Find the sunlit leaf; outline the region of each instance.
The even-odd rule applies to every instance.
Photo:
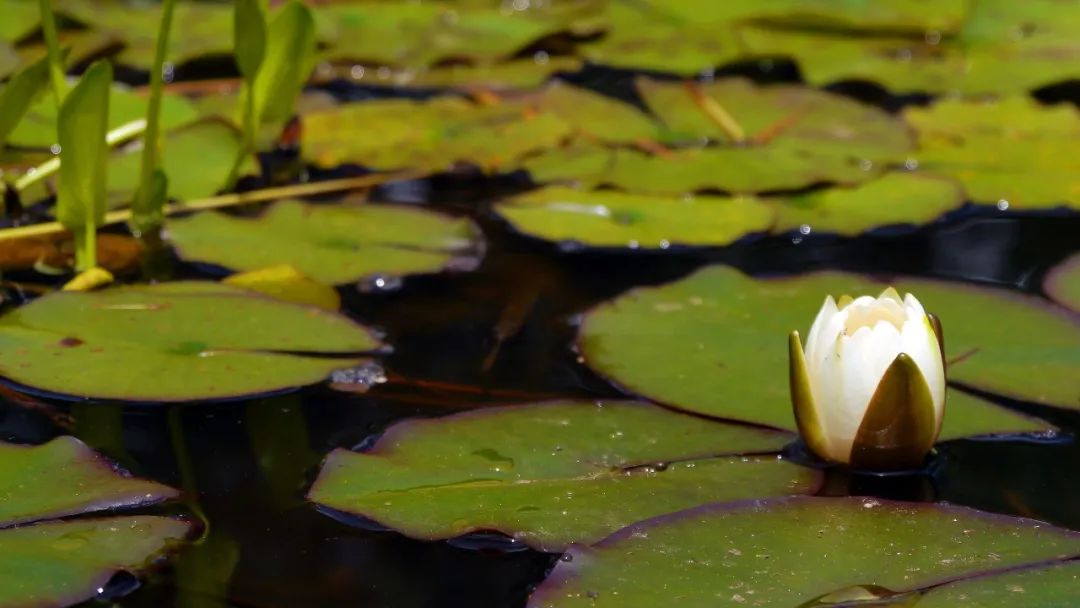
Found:
[[[9,145],[26,147],[47,149],[57,142],[56,122],[57,116],[55,102],[51,96],[44,95],[33,106],[11,134],[8,141]],[[112,129],[145,117],[147,100],[144,96],[139,95],[121,85],[113,85],[110,92],[108,127]],[[167,130],[189,123],[197,119],[199,115],[194,106],[187,100],[182,97],[166,94],[162,98],[161,129]]]
[[[531,608],[555,608],[609,604],[629,608],[662,606],[676,596],[686,606],[718,605],[828,606],[847,598],[903,601],[902,593],[917,591],[945,581],[1080,555],[1080,535],[1034,521],[988,514],[962,507],[892,502],[866,498],[824,498],[796,497],[712,505],[652,519],[623,529],[592,548],[573,547],[528,602]],[[1024,606],[1051,606],[1024,595]],[[970,579],[970,588],[981,589],[982,580]],[[985,584],[996,586],[992,577]]]
[[[624,388],[683,409],[787,429],[795,429],[788,391],[786,336],[794,329],[805,333],[826,295],[880,293],[884,285],[857,275],[829,273],[757,281],[730,268],[717,266],[702,270],[685,279],[664,286],[635,289],[590,311],[583,322],[578,344],[589,365]],[[953,361],[948,370],[951,380],[1013,397],[1074,408],[1080,407],[1080,325],[1057,309],[1037,299],[986,288],[906,278],[893,284],[902,292],[909,291],[941,319],[947,331],[947,358]],[[952,389],[941,439],[989,433],[1039,430],[1045,426]],[[665,352],[680,352],[678,357],[659,356]]]
[[[91,66],[65,98],[58,115],[57,126],[62,154],[62,163],[59,170],[59,191],[57,199],[57,219],[68,229],[79,234],[87,224],[94,228],[104,220],[106,196],[106,169],[107,153],[106,136],[112,68],[107,62],[99,62]]]
[[[909,173],[889,173],[878,179],[850,188],[833,188],[773,199],[778,217],[773,232],[785,232],[798,229],[834,233],[853,236],[877,227],[893,225],[919,225],[931,222],[945,213],[962,205],[964,201],[962,190],[951,180]]]
[[[496,530],[544,550],[560,550],[572,542],[593,542],[632,521],[716,500],[807,492],[817,485],[817,473],[768,456],[748,458],[738,454],[777,450],[791,438],[787,434],[703,420],[642,403],[624,402],[556,402],[485,410],[440,419],[407,421],[392,428],[365,454],[339,450],[330,455],[308,498],[337,510],[363,515],[417,538],[448,538],[478,530]]]
[[[1002,209],[1034,209],[1061,206],[1080,207],[1080,114],[1075,107],[1067,104],[1045,107],[1026,97],[1011,97],[998,100],[943,99],[926,108],[909,108],[903,115],[918,133],[919,151],[913,155],[919,163],[920,171],[953,177],[965,187],[969,199],[981,203],[998,205]]]
[[[262,0],[237,0],[234,7],[233,26],[234,54],[238,68],[242,76],[249,82],[254,80],[263,62],[266,53],[267,37],[267,26],[265,12]]]
[[[574,242],[596,247],[623,247],[666,248],[672,245],[720,246],[728,244],[749,233],[767,231],[773,222],[774,213],[770,206],[756,199],[712,196],[666,197],[628,194],[606,191],[585,191],[559,187],[549,187],[518,195],[496,205],[495,210],[517,230],[548,240],[560,242]]]
[[[524,154],[556,145],[569,135],[571,129],[551,112],[537,112],[530,103],[508,101],[489,106],[475,104],[456,97],[439,97],[426,101],[393,99],[343,105],[337,108],[307,114],[302,117],[303,131],[301,146],[305,158],[320,166],[331,167],[344,163],[353,163],[379,169],[412,167],[446,171],[458,162],[471,163],[485,169],[513,168]],[[355,137],[355,133],[364,133],[365,137]]]
[[[265,57],[254,81],[253,90],[256,112],[262,123],[280,123],[291,118],[296,98],[313,68],[315,45],[315,24],[309,8],[297,0],[292,0],[272,15],[267,29]]]
[[[287,389],[320,381],[334,370],[357,364],[356,354],[380,346],[366,329],[341,316],[320,309],[281,302],[226,285],[210,283],[175,283],[146,286],[119,287],[91,293],[53,293],[0,317],[0,345],[7,354],[0,363],[0,375],[28,387],[74,396],[141,401],[183,401],[225,398]]]
[[[49,66],[47,58],[43,58],[15,74],[0,90],[0,148],[4,144],[8,136],[23,117],[38,94],[49,84]]]
[[[296,201],[280,201],[257,219],[242,219],[215,213],[202,213],[183,219],[171,220],[167,225],[169,237],[183,259],[217,264],[234,270],[247,271],[287,263],[313,279],[333,284],[355,281],[374,275],[399,275],[436,271],[477,257],[479,253],[477,231],[470,221],[409,208],[363,204],[309,205]]]
[[[341,300],[339,295],[333,287],[309,278],[290,265],[278,265],[232,275],[223,280],[224,283],[265,294],[280,300],[317,307],[328,310],[335,311],[340,308]]]
[[[120,570],[137,571],[146,565],[146,560],[186,536],[190,524],[165,517],[128,516],[62,521],[47,521],[62,517],[156,503],[176,496],[176,491],[163,485],[126,476],[116,471],[113,466],[73,437],[60,437],[42,445],[31,447],[0,442],[0,606],[70,605],[94,597],[115,572]]]

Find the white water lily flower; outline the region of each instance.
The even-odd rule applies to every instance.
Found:
[[[919,466],[940,432],[946,396],[945,366],[941,325],[934,316],[927,313],[911,293],[902,298],[891,286],[878,296],[841,297],[838,302],[828,295],[808,334],[804,353],[797,330],[789,338],[791,396],[798,428],[808,448],[822,459],[859,468],[883,469]]]

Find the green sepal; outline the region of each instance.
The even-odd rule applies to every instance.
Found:
[[[858,430],[852,446],[850,465],[855,468],[880,470],[918,467],[933,445],[937,434],[936,416],[930,389],[922,373],[913,359],[905,353],[900,353],[886,371],[877,387]]]
[[[798,331],[793,331],[789,336],[789,382],[791,399],[797,427],[802,438],[809,450],[821,458],[828,459],[827,444],[821,423],[821,418],[812,394],[808,371],[800,338]]]

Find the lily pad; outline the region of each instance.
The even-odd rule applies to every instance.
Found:
[[[737,198],[713,196],[665,197],[629,194],[609,191],[582,191],[560,187],[548,187],[518,195],[496,205],[495,210],[518,230],[550,241],[563,242],[570,241],[598,247],[625,247],[666,248],[673,245],[721,246],[729,244],[749,233],[768,231],[775,215],[769,205],[753,198]]]
[[[1080,555],[1080,534],[1028,520],[987,514],[963,507],[892,502],[866,498],[824,498],[794,497],[711,505],[649,520],[619,531],[592,549],[573,547],[528,602],[531,608],[609,605],[629,608],[664,605],[676,596],[684,606],[730,605],[808,606],[836,604],[850,598],[905,599],[896,596],[959,578]],[[1024,598],[1024,606],[1043,606]]]
[[[190,524],[165,517],[130,516],[62,521],[45,521],[67,516],[155,503],[175,496],[178,492],[163,485],[124,476],[113,469],[111,465],[74,437],[60,437],[38,447],[0,443],[0,606],[70,605],[92,598],[118,570],[136,571],[145,566],[147,560],[186,536]]]
[[[952,608],[959,606],[974,608],[1012,608],[1020,601],[1024,606],[1052,608],[1074,605],[1080,602],[1080,562],[1071,561],[1040,568],[1030,568],[993,575],[969,579],[930,589],[918,603],[918,608]]]
[[[889,173],[878,179],[850,188],[840,187],[813,191],[802,194],[774,199],[777,216],[774,232],[780,233],[800,229],[854,236],[871,229],[883,226],[906,224],[921,225],[935,220],[946,212],[960,207],[964,202],[963,192],[957,184],[947,179],[908,173]]]
[[[0,375],[31,388],[84,398],[161,402],[227,398],[287,389],[320,381],[335,370],[358,364],[356,356],[328,357],[324,355],[352,355],[379,347],[379,343],[366,329],[333,312],[273,300],[236,287],[214,283],[184,282],[146,286],[119,287],[91,293],[60,292],[47,295],[0,317],[0,345],[6,354],[0,364]]]
[[[365,454],[336,449],[328,458],[308,497],[320,505],[369,517],[413,537],[428,539],[450,538],[476,530],[497,530],[544,551],[560,550],[570,543],[593,542],[630,522],[715,500],[809,492],[819,484],[818,472],[788,464],[775,456],[735,457],[740,454],[776,451],[792,438],[788,434],[709,421],[636,402],[553,402],[476,411],[434,420],[412,420],[394,426]]]
[[[287,263],[314,280],[334,284],[351,282],[375,275],[400,275],[439,271],[450,266],[474,263],[480,254],[479,230],[468,220],[404,207],[365,204],[311,205],[287,199],[274,204],[258,219],[245,219],[214,213],[204,213],[167,222],[168,236],[183,259],[216,264],[238,271],[255,270]]]
[[[1045,290],[1052,298],[1075,312],[1080,313],[1080,254],[1074,254],[1052,270],[1047,276],[1044,284]]]
[[[395,99],[349,104],[303,116],[303,133],[301,146],[306,159],[322,167],[334,167],[343,163],[353,163],[379,169],[392,169],[408,167],[439,171],[448,169],[458,162],[468,162],[489,170],[516,166],[516,161],[525,154],[555,146],[569,134],[569,127],[551,112],[537,112],[529,102],[506,102],[482,106],[457,97],[440,97],[425,101]],[[365,137],[354,137],[355,133],[364,133]]]
[[[509,89],[526,89],[538,87],[557,72],[577,72],[584,63],[576,57],[563,56],[549,57],[545,55],[539,55],[533,58],[522,59],[491,64],[469,65],[460,65],[456,64],[418,71],[406,84],[414,86],[434,87],[479,88],[498,90]]]
[[[874,178],[886,164],[904,161],[913,145],[905,124],[881,110],[836,95],[800,86],[757,86],[744,79],[727,79],[704,85],[638,79],[637,87],[655,120],[629,104],[564,85],[548,88],[541,105],[589,137],[581,142],[531,158],[523,164],[538,182],[571,180],[588,185],[610,185],[638,193],[673,194],[703,190],[748,193],[798,189],[819,183],[857,183]],[[601,147],[587,140],[637,144],[637,149]]]
[[[57,117],[55,101],[51,95],[43,95],[24,117],[10,135],[7,143],[12,146],[47,149],[57,141],[56,121]],[[145,117],[147,99],[122,85],[114,85],[110,94],[108,128],[112,129]],[[199,117],[197,111],[191,102],[181,97],[173,95],[163,95],[161,110],[161,129],[171,129],[193,121]]]
[[[921,171],[953,177],[965,187],[969,198],[977,202],[997,205],[1004,209],[1035,209],[1061,206],[1080,207],[1080,111],[1068,104],[1046,107],[1027,97],[1011,97],[998,100],[977,101],[960,99],[945,99],[925,108],[909,108],[904,117],[917,130],[920,150],[914,155]]]
[[[172,131],[163,138],[161,158],[162,166],[168,179],[168,193],[171,199],[188,200],[211,196],[223,188],[240,146],[240,136],[231,125],[220,121],[211,120],[191,124]],[[114,207],[130,203],[139,183],[141,164],[141,143],[116,152],[111,156],[108,171],[108,184],[110,203]],[[253,158],[249,158],[241,171],[254,171],[256,166]]]
[[[589,366],[629,390],[682,409],[791,430],[795,429],[787,385],[788,362],[784,339],[793,329],[805,333],[826,295],[878,293],[886,286],[861,276],[838,273],[821,273],[782,279],[757,280],[730,268],[717,265],[665,286],[635,289],[588,312],[580,330],[579,347]],[[894,284],[899,291],[916,293],[928,310],[939,315],[945,327],[950,380],[1016,398],[1080,409],[1080,324],[1060,310],[1035,298],[987,288],[906,278]],[[941,439],[990,433],[1021,432],[1044,429],[1039,423],[954,390],[950,392]]]

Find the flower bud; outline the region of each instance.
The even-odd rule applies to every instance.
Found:
[[[809,450],[824,460],[864,469],[895,469],[919,466],[935,442],[943,419],[946,389],[943,338],[940,324],[933,315],[928,315],[915,297],[909,293],[902,299],[891,286],[879,296],[841,297],[838,302],[828,296],[811,327],[804,352],[797,330],[789,338],[791,396],[798,429]]]

